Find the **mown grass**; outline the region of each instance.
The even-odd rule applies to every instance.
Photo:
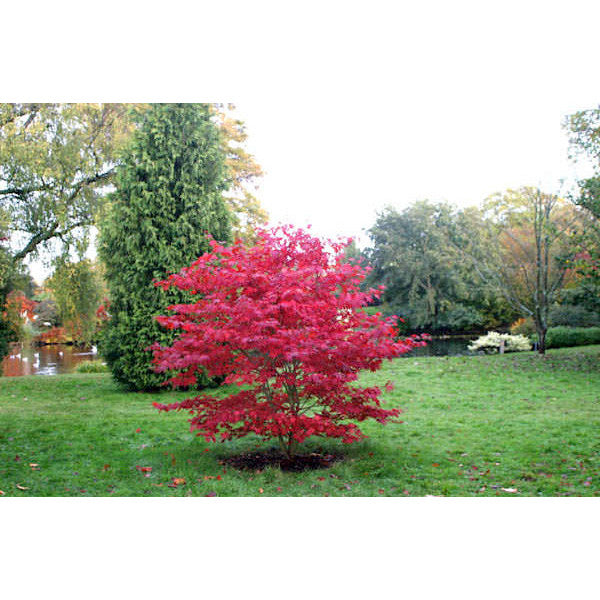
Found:
[[[188,432],[186,413],[158,413],[151,405],[157,394],[127,393],[106,374],[80,374],[45,377],[0,378],[0,488],[6,496],[383,496],[600,496],[600,346],[551,350],[545,359],[531,353],[468,357],[401,358],[387,364],[380,372],[363,374],[361,382],[371,385],[393,380],[397,389],[384,395],[386,405],[402,407],[404,423],[382,426],[375,423],[363,424],[368,440],[348,446],[335,441],[316,440],[306,445],[308,450],[343,451],[347,458],[327,469],[290,473],[271,467],[259,472],[238,471],[222,464],[223,459],[239,452],[268,447],[272,444],[249,438],[223,444],[208,444]],[[163,392],[160,401],[186,397],[185,393]],[[152,467],[148,477],[136,467]]]

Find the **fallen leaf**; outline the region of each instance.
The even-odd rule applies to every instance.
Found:
[[[172,480],[175,485],[176,486],[181,485],[185,485],[186,483],[186,482],[185,478],[173,478],[173,480]]]
[[[216,492],[212,491],[210,492],[204,496],[208,497],[213,497],[217,496]]]
[[[432,463],[433,468],[434,467],[438,467],[440,466],[439,463]]]
[[[164,485],[161,483],[152,483],[151,485],[158,487],[162,487]]]
[[[219,475],[215,478],[220,481],[222,479],[220,475]]]
[[[518,490],[515,488],[501,488],[501,490],[506,492],[509,493],[516,493]]]
[[[39,464],[35,463],[29,463],[29,466],[33,469],[35,469],[39,467]]]
[[[135,431],[135,433],[139,433],[141,432],[141,428],[137,428]]]
[[[280,492],[282,491],[282,488],[281,487],[277,487],[277,491]]]
[[[108,464],[104,464],[103,469],[103,471],[107,471],[110,467],[110,465]]]
[[[259,492],[261,495],[264,491],[263,488],[259,488]]]
[[[385,490],[384,489],[380,489],[379,488],[378,493],[381,495],[385,493]]]
[[[5,495],[5,492],[1,490],[0,491],[0,496]]]
[[[175,466],[176,462],[176,459],[172,453],[171,456],[171,462],[172,466]]]
[[[327,478],[320,476],[316,478],[320,481],[323,481]]]
[[[19,484],[17,484],[16,487],[21,490],[27,490],[30,488],[22,486]]]

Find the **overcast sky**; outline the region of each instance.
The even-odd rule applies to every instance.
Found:
[[[375,221],[376,211],[388,203],[401,209],[417,199],[445,200],[462,205],[478,203],[490,194],[512,186],[533,185],[550,192],[560,192],[560,180],[584,175],[586,170],[567,159],[568,138],[561,126],[565,115],[600,104],[597,31],[600,13],[596,2],[506,2],[496,5],[482,2],[304,2],[300,4],[262,2],[206,7],[203,23],[218,23],[226,30],[204,26],[200,37],[197,20],[182,19],[179,11],[161,13],[161,31],[171,31],[170,44],[185,61],[166,56],[160,46],[148,45],[144,61],[136,61],[134,71],[123,60],[121,47],[102,47],[103,61],[117,67],[102,77],[103,89],[83,61],[75,82],[68,67],[63,79],[44,67],[46,53],[34,57],[41,67],[36,86],[58,86],[58,99],[129,101],[234,101],[249,133],[248,147],[267,173],[257,194],[276,223],[312,224],[318,234],[358,236]],[[51,47],[64,61],[79,61],[72,44],[89,43],[86,32],[69,30],[68,42],[57,32]],[[107,14],[93,16],[112,31],[113,40],[132,31]],[[144,32],[146,15],[160,10],[160,3],[148,2],[146,12],[131,14]],[[122,16],[135,10],[119,4]]]

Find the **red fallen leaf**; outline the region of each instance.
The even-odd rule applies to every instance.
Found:
[[[589,486],[592,484],[588,481],[586,481],[582,484],[585,486]]]
[[[282,490],[282,488],[280,487],[278,487],[276,488],[278,492],[281,492]]]
[[[21,490],[27,490],[30,488],[23,486],[22,486],[19,484],[17,484],[16,487]]]
[[[222,479],[220,475],[219,475],[215,478],[220,481]]]
[[[137,428],[135,431],[135,433],[139,433],[141,432],[141,428]]]
[[[5,492],[1,490],[0,491],[0,496],[6,495],[5,494]]]
[[[142,467],[140,470],[141,472],[146,473],[150,473],[152,471],[152,467]]]
[[[380,489],[379,488],[378,493],[381,495],[385,493],[385,490],[384,489]]]
[[[173,478],[172,482],[176,485],[175,486],[181,485],[185,485],[186,483],[186,482],[185,478]]]
[[[204,480],[208,480],[215,479],[215,477],[213,476],[204,476]]]
[[[107,471],[110,467],[110,465],[109,464],[105,464],[103,467],[103,471]]]
[[[211,450],[208,448],[206,448],[202,451],[204,452],[208,452]]]
[[[403,494],[407,496],[410,495],[410,494],[408,490],[403,490]]]
[[[368,455],[372,457],[374,455],[373,452],[369,452]]]
[[[259,492],[261,495],[264,491],[263,488],[259,488]]]
[[[18,455],[17,454],[14,458],[14,462],[15,461],[17,462],[21,460],[20,456]]]
[[[323,481],[327,478],[320,476],[316,478],[320,481]]]
[[[433,468],[434,467],[438,467],[440,466],[439,463],[432,463]]]

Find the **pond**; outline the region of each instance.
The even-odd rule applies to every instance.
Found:
[[[53,375],[73,372],[80,362],[99,359],[95,346],[83,347],[64,344],[56,344],[41,346],[30,346],[18,344],[12,344],[10,354],[2,360],[2,375],[6,377],[28,375]],[[417,348],[403,356],[456,356],[470,354],[467,347],[474,337],[455,337],[430,340],[427,346]]]
[[[467,337],[461,336],[453,336],[451,337],[433,339],[427,342],[427,346],[416,348],[410,352],[403,356],[409,357],[414,356],[459,356],[472,354],[468,349],[468,345],[479,336],[471,336]]]
[[[73,372],[80,362],[92,360],[98,358],[95,346],[85,347],[63,344],[56,344],[40,346],[33,346],[17,344],[11,344],[10,354],[2,360],[2,375],[7,377],[29,375],[52,375]]]

